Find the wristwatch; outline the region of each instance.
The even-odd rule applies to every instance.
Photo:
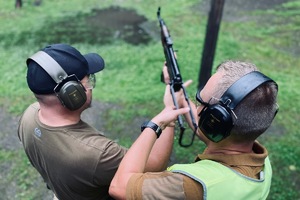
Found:
[[[146,128],[151,128],[156,134],[158,139],[162,132],[162,129],[156,124],[151,121],[147,121],[149,122],[144,122],[141,127],[141,131],[142,131]]]

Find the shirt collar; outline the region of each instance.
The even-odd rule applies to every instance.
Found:
[[[195,161],[204,160],[212,160],[230,166],[262,166],[264,165],[264,161],[265,159],[268,155],[267,149],[256,141],[253,146],[252,151],[253,149],[252,153],[234,154],[210,154],[206,153],[206,148],[203,153],[198,155]]]

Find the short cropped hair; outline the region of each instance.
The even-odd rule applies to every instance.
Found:
[[[266,82],[261,85],[255,89],[242,100],[237,106],[234,110],[235,118],[232,113],[232,115],[234,126],[231,131],[231,139],[237,142],[245,141],[254,140],[264,132],[271,124],[278,109],[277,100],[278,87],[276,83],[272,82]],[[243,76],[253,71],[258,71],[258,69],[255,65],[251,63],[238,61],[234,61],[230,60],[222,63],[217,67],[217,72],[222,73],[222,78],[220,79],[216,88],[214,88],[213,94],[215,98],[220,98],[223,94],[232,84]]]

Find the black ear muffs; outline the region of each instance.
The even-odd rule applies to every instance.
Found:
[[[273,80],[258,71],[254,71],[249,73],[242,77],[230,86],[225,92],[220,99],[218,103],[206,106],[199,114],[199,119],[198,126],[204,135],[210,140],[214,142],[218,142],[224,139],[230,135],[230,132],[234,125],[232,117],[234,114],[233,110],[249,93],[262,84],[270,81],[274,82]]]
[[[73,111],[78,109],[83,106],[87,99],[84,87],[78,79],[75,74],[68,76],[64,69],[49,55],[45,51],[40,51],[28,58],[31,59],[40,65],[51,77],[57,84],[54,89],[54,93],[56,94],[63,106]]]
[[[218,142],[227,137],[229,134],[233,124],[232,119],[230,112],[226,107],[219,104],[214,104],[203,109],[199,115],[200,117],[198,124],[198,125],[200,129],[204,134],[207,138],[215,142]]]

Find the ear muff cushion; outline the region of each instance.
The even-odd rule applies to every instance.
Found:
[[[85,91],[83,87],[79,82],[73,81],[69,81],[65,83],[64,84],[61,88],[58,93],[57,92],[58,97],[61,101],[68,109],[72,110],[76,110],[80,108],[85,103],[87,98],[86,95]]]
[[[211,140],[215,142],[219,142],[220,141],[228,136],[233,126],[233,123],[232,118],[230,113],[226,108],[219,104],[214,104],[209,106],[199,114],[200,117],[198,125],[203,134]]]

